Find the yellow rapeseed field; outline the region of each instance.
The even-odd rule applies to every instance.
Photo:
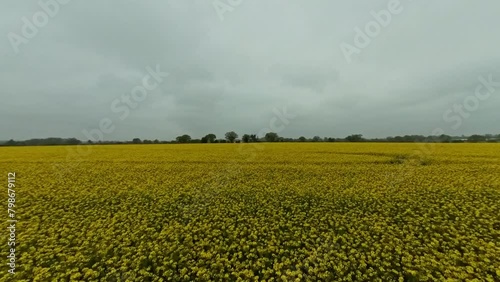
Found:
[[[0,168],[4,190],[2,200],[7,221],[7,172],[16,172],[16,281],[465,281],[500,281],[500,144],[436,144],[432,145],[359,143],[260,143],[256,144],[123,145],[79,147],[0,147]],[[15,281],[7,271],[8,233],[3,231],[0,240],[2,263],[0,281]]]

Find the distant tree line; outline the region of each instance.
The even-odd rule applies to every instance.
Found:
[[[78,145],[83,143],[79,140],[75,138],[46,138],[42,139],[31,139],[23,141],[17,141],[11,140],[2,142],[0,145],[7,146],[27,146],[48,145]]]
[[[223,139],[217,139],[216,135],[212,133],[206,135],[199,139],[192,139],[190,135],[185,134],[177,137],[175,140],[168,141],[152,140],[135,138],[131,141],[104,141],[94,142],[90,140],[84,142],[74,138],[55,138],[33,139],[22,141],[8,140],[10,141],[0,141],[0,146],[30,146],[61,145],[100,144],[104,145],[109,144],[164,144],[187,143],[243,143],[266,142],[397,142],[446,143],[482,143],[489,142],[493,143],[500,142],[500,135],[485,134],[487,135],[455,136],[444,135],[436,136],[410,135],[370,139],[364,138],[362,134],[353,134],[343,138],[322,137],[316,136],[309,138],[302,136],[298,138],[290,138],[282,137],[274,132],[270,132],[259,138],[256,134],[243,134],[240,140],[238,133],[231,131],[226,133]]]

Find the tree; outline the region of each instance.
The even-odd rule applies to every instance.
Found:
[[[227,132],[225,135],[226,140],[230,143],[234,143],[234,141],[238,138],[238,134],[233,131],[229,131],[231,132]]]
[[[71,145],[78,145],[82,143],[81,141],[75,138],[70,138],[66,140],[66,144]]]
[[[206,142],[203,142],[203,137],[202,139],[202,143],[215,143],[216,139],[216,135],[211,133],[209,134],[208,134],[204,137]]]
[[[314,142],[320,142],[321,141],[321,137],[319,136],[314,136],[312,140]]]
[[[307,140],[304,136],[300,136],[298,139],[299,142],[306,142]]]
[[[468,141],[474,143],[481,142],[485,142],[486,140],[485,136],[475,134],[475,135],[470,136],[468,139]]]
[[[132,141],[133,144],[141,144],[142,143],[141,139],[137,138],[134,138]]]
[[[258,142],[259,141],[257,135],[255,134],[251,134],[250,137],[250,141],[253,142]]]
[[[156,139],[152,142],[155,144],[159,144],[161,142],[157,139]]]
[[[362,136],[364,135],[360,134],[353,134],[355,135],[351,135],[347,137],[346,136],[346,141],[351,142],[363,142],[365,140]]]
[[[245,133],[242,137],[242,142],[247,143],[250,141],[250,135],[246,134]]]
[[[276,142],[280,139],[279,138],[278,134],[273,132],[268,132],[270,133],[266,133],[265,137],[264,137],[267,142]]]
[[[438,142],[447,143],[451,143],[452,139],[452,137],[448,135],[443,134],[441,135],[440,135],[438,139],[440,141]]]
[[[191,141],[191,137],[189,135],[185,134],[184,135],[176,137],[176,141],[179,143],[189,143]]]

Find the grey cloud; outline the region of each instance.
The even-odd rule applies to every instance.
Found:
[[[228,129],[241,133],[255,133],[268,126],[275,108],[286,107],[297,116],[279,135],[295,137],[316,135],[341,137],[354,132],[373,137],[407,134],[429,134],[435,127],[443,127],[451,134],[500,133],[498,122],[499,95],[493,95],[455,131],[442,118],[443,111],[461,101],[475,89],[478,76],[491,74],[500,82],[500,38],[497,34],[499,1],[487,0],[477,3],[463,0],[430,2],[400,0],[404,8],[349,65],[339,47],[342,42],[352,43],[355,27],[362,27],[373,18],[369,12],[384,9],[389,1],[381,0],[367,2],[345,3],[323,0],[312,3],[301,1],[245,1],[220,21],[210,1],[70,1],[26,44],[19,45],[20,53],[15,54],[7,36],[9,32],[21,33],[22,17],[29,17],[39,9],[37,2],[9,1],[0,3],[0,114],[0,140],[56,136],[83,138],[82,130],[96,128],[101,118],[109,117],[116,123],[116,130],[105,139],[129,140],[135,137],[145,138],[172,139],[185,132],[197,138],[212,131],[221,137]],[[146,68],[157,66],[171,74],[122,122],[110,108],[111,103],[131,91],[147,73]]]

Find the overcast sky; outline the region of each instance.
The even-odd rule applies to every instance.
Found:
[[[66,4],[49,5],[46,12],[37,1],[0,1],[0,140],[42,137],[75,137],[82,140],[89,139],[81,132],[98,129],[101,121],[109,117],[114,130],[102,134],[105,140],[129,140],[133,138],[170,140],[181,134],[189,134],[196,139],[213,132],[220,138],[227,131],[233,130],[240,134],[261,132],[273,124],[281,137],[318,136],[341,137],[360,132],[368,138],[410,134],[430,135],[436,127],[451,135],[486,133],[500,134],[500,86],[498,82],[490,96],[481,100],[474,97],[480,76],[500,82],[500,2],[496,0],[468,1],[416,1],[402,0],[393,13],[387,8],[391,1],[319,1],[220,0],[176,1],[154,0],[91,1],[73,0]],[[170,74],[125,116],[111,109],[114,100],[130,95],[148,73],[147,67]],[[368,46],[355,45],[356,27],[362,30],[374,20],[372,13],[388,9],[392,20],[375,24]],[[447,114],[449,121],[442,114],[465,101],[469,104],[462,117],[454,111]],[[283,123],[275,112],[285,109],[289,118]],[[341,45],[359,49],[347,57]],[[25,27],[27,21],[32,23],[38,19],[36,32]],[[42,14],[51,12],[46,23]],[[490,91],[483,86],[483,93]]]

